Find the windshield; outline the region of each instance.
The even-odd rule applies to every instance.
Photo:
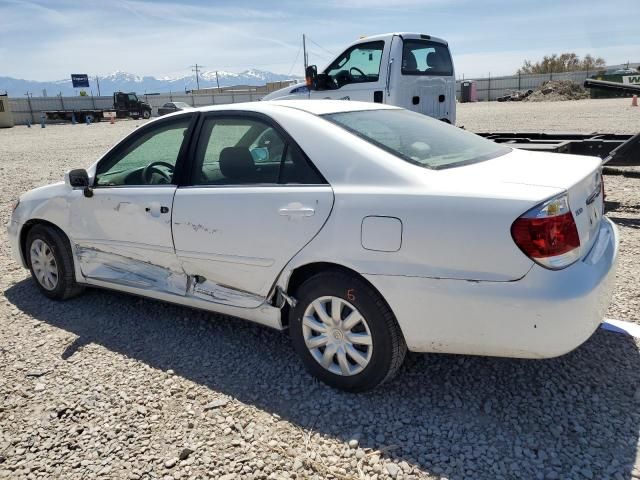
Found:
[[[448,168],[495,158],[510,152],[510,148],[498,144],[461,129],[418,113],[400,109],[385,109],[347,112],[323,115],[324,118],[344,128],[350,132],[391,153],[409,162],[428,168],[437,169]]]
[[[440,43],[427,40],[416,40],[408,39],[403,41],[402,74],[406,75],[439,76],[449,76],[453,75],[453,67],[448,47]]]
[[[174,105],[179,108],[185,109],[186,108],[192,108],[187,103],[181,102],[174,102]]]

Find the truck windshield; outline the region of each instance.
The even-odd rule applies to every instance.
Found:
[[[453,75],[453,67],[448,47],[440,43],[427,40],[405,39],[403,42],[403,53],[401,71],[403,75],[438,76],[449,76]]]
[[[336,113],[323,115],[325,119],[342,127],[357,136],[408,162],[431,169],[444,169],[482,161],[504,155],[510,152],[511,148],[503,146],[461,129],[418,113],[400,109],[382,109]]]

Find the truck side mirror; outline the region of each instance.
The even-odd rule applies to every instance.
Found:
[[[309,89],[316,89],[317,67],[316,65],[309,65],[306,69],[305,74],[306,84]]]

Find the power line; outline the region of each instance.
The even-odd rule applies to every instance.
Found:
[[[334,57],[337,55],[333,52],[323,47],[313,40],[307,36],[307,40],[312,43],[318,47],[322,50],[328,53]]]
[[[300,45],[295,57],[295,59],[289,70],[288,74],[286,75],[290,76],[298,60],[300,52],[302,48],[302,45]]]
[[[199,84],[199,70],[205,66],[201,65],[198,65],[197,63],[194,65],[190,66],[193,72],[195,72],[197,87],[198,91],[200,89]]]

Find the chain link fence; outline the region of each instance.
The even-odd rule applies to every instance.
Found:
[[[577,72],[553,73],[544,74],[524,75],[519,74],[510,76],[505,76],[478,78],[465,78],[457,81],[456,90],[456,95],[459,100],[461,94],[460,88],[462,81],[475,81],[477,86],[478,101],[493,101],[500,97],[513,93],[514,91],[535,89],[548,81],[555,80],[569,80],[582,85],[584,80],[594,75],[595,71],[579,71]]]
[[[113,96],[85,96],[63,97],[59,96],[49,97],[28,97],[24,98],[9,98],[9,104],[12,111],[15,124],[40,123],[43,112],[57,110],[72,110],[95,109],[109,110],[113,108]],[[152,115],[157,116],[159,107],[168,102],[183,102],[195,107],[255,101],[260,100],[267,93],[245,92],[227,92],[218,94],[199,94],[169,93],[157,95],[139,95],[139,98],[148,102],[152,108]]]
[[[578,72],[556,73],[533,75],[517,75],[458,80],[456,86],[456,95],[459,100],[462,81],[474,80],[477,84],[478,101],[492,101],[502,96],[521,90],[535,89],[547,81],[554,80],[569,80],[581,84],[596,72],[582,71]],[[9,103],[12,108],[15,124],[38,123],[43,112],[52,110],[113,109],[113,100],[112,96],[40,97],[28,97],[23,98],[9,98]],[[261,92],[228,92],[204,94],[165,93],[158,95],[139,95],[152,106],[152,116],[157,116],[158,108],[165,103],[174,101],[186,103],[194,107],[255,101],[259,100],[267,93]]]

